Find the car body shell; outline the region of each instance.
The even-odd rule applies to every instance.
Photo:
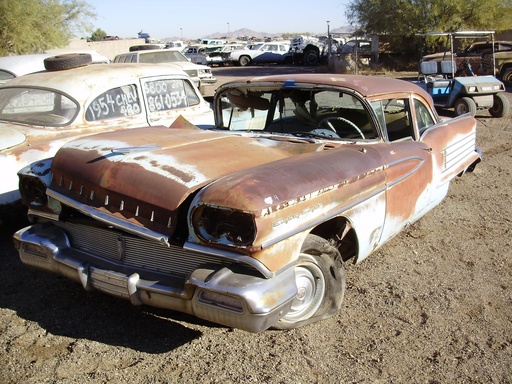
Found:
[[[371,40],[362,40],[356,39],[358,40],[350,40],[345,43],[339,47],[339,53],[344,54],[356,54],[360,56],[369,56],[371,53]]]
[[[203,48],[206,56],[207,61],[209,65],[222,65],[229,62],[230,53],[233,51],[242,50],[247,45],[240,43],[228,43],[228,44],[217,46],[212,46]]]
[[[7,207],[20,201],[17,173],[23,167],[37,160],[53,156],[61,145],[75,138],[99,132],[153,125],[170,125],[178,116],[183,115],[200,126],[204,127],[213,126],[213,113],[208,103],[204,100],[185,73],[173,66],[161,65],[98,64],[64,71],[46,72],[28,75],[11,80],[0,88],[0,95],[4,95],[12,90],[46,90],[63,95],[74,104],[74,116],[64,122],[48,124],[27,123],[5,120],[8,116],[2,115],[8,99],[4,96],[0,104],[0,166],[2,170],[2,185],[0,191],[0,206]],[[87,117],[87,113],[92,104],[102,100],[103,94],[108,96],[109,92],[133,85],[138,101],[139,113],[125,116],[111,117],[105,115],[95,120]],[[194,94],[196,100],[195,105],[158,111],[151,102],[150,90],[145,89],[146,84],[161,84],[175,80],[189,84],[189,91]],[[107,108],[104,102],[101,108]]]
[[[20,185],[28,186],[33,182],[46,186],[47,203],[26,193],[24,199],[36,224],[19,231],[13,237],[23,263],[62,274],[81,283],[85,289],[97,289],[129,300],[135,305],[146,304],[176,310],[228,326],[258,332],[276,324],[290,309],[297,292],[294,270],[303,242],[312,233],[334,243],[346,261],[360,262],[408,225],[418,219],[442,201],[453,178],[472,169],[481,158],[475,147],[477,122],[469,115],[443,120],[437,115],[430,95],[412,83],[388,78],[328,74],[322,75],[309,74],[243,78],[223,85],[215,92],[214,105],[217,130],[199,130],[180,118],[168,130],[156,127],[97,135],[66,144],[53,159],[29,166],[20,173]],[[288,114],[288,106],[301,107],[312,100],[313,95],[327,97],[320,103],[310,103],[311,110],[322,120],[347,112],[367,119],[356,126],[367,133],[358,139],[344,133],[302,131],[299,109]],[[407,122],[398,135],[394,125],[402,119]],[[94,244],[99,237],[102,246]]]
[[[206,56],[199,47],[195,46],[186,46],[182,48],[181,47],[181,51],[192,63],[202,65],[207,65],[209,64]]]

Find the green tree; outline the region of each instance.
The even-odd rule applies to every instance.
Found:
[[[450,32],[462,30],[494,30],[499,31],[511,28],[510,17],[512,10],[512,0],[374,0],[351,0],[347,9],[347,17],[350,23],[357,25],[364,33],[393,36],[412,37],[417,33],[434,31],[441,32]]]
[[[100,41],[104,39],[107,35],[107,33],[101,29],[99,28],[92,33],[92,34],[90,38],[91,41]]]
[[[66,45],[71,37],[78,36],[85,31],[91,31],[92,27],[89,20],[96,18],[93,8],[83,0],[0,0],[0,55],[38,53],[48,49],[61,47]]]

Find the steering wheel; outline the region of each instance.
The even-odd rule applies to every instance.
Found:
[[[330,121],[334,120],[341,121],[349,125],[350,127],[355,129],[361,137],[362,139],[366,139],[362,131],[354,123],[349,120],[342,117],[327,117],[320,121],[319,126],[325,125],[331,129],[335,132],[337,132],[335,128]]]

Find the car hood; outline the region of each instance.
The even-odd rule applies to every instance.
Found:
[[[167,228],[158,227],[158,223],[176,222],[179,206],[194,192],[220,178],[262,165],[279,161],[293,156],[321,151],[324,144],[257,136],[246,133],[239,134],[183,128],[148,127],[146,128],[106,133],[76,140],[63,146],[55,156],[52,165],[53,179],[51,189],[71,199],[129,220],[137,221],[156,230],[169,232]]]
[[[26,140],[26,135],[21,132],[15,129],[7,127],[1,127],[0,140],[0,150],[7,149],[18,145],[22,143]]]

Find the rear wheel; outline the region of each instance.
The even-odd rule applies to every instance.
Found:
[[[489,110],[489,114],[490,112],[491,116],[499,118],[499,117],[503,117],[509,113],[510,107],[509,101],[505,96],[504,94],[500,93],[494,95],[493,104],[493,105]]]
[[[470,113],[473,118],[476,114],[477,109],[475,101],[471,98],[467,97],[463,97],[454,102],[454,109],[457,116],[464,115],[462,114]]]
[[[338,250],[326,240],[316,235],[308,235],[302,247],[300,255],[295,265],[295,280],[297,287],[297,294],[289,312],[281,318],[274,328],[279,329],[290,329],[302,326],[333,316],[340,309],[343,299],[346,282],[346,276],[343,262]]]
[[[251,60],[248,56],[242,56],[239,58],[239,62],[240,66],[245,66],[249,64]]]
[[[512,68],[507,68],[505,69],[504,69],[502,74],[501,75],[502,80],[506,85],[511,86],[512,86]]]

